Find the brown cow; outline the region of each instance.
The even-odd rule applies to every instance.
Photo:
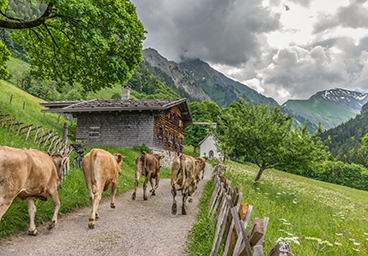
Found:
[[[172,189],[171,190],[173,197],[172,214],[177,214],[177,209],[176,198],[175,200],[177,190],[182,190],[182,214],[185,215],[187,214],[186,205],[186,201],[189,196],[189,202],[192,202],[192,198],[194,195],[197,188],[197,182],[196,178],[197,174],[197,166],[199,161],[194,158],[190,156],[187,156],[183,154],[183,155],[175,157],[172,164],[171,181],[171,185]],[[176,185],[179,185],[181,187],[178,189],[176,189]]]
[[[204,176],[206,163],[206,159],[205,159],[201,157],[198,157],[195,159],[199,161],[198,166],[198,170],[196,171],[198,171],[197,175],[196,179],[197,177],[197,183],[199,182],[200,172],[203,171],[202,174],[201,180],[202,178],[203,180]]]
[[[145,176],[145,180],[143,186],[143,200],[147,200],[146,190],[148,181],[149,180],[152,188],[150,191],[152,196],[156,195],[155,194],[155,190],[159,187],[160,173],[160,163],[159,161],[165,157],[157,154],[149,154],[142,150],[142,154],[137,157],[135,167],[135,187],[134,191],[132,195],[132,199],[135,200],[136,196],[136,190],[139,183],[139,178],[141,175]],[[153,183],[152,178],[156,178],[155,187],[153,187]]]
[[[121,166],[123,158],[127,158],[126,157],[116,153],[112,154],[104,150],[100,149],[93,149],[82,159],[82,168],[84,173],[86,185],[88,189],[89,193],[89,197],[92,205],[92,211],[90,216],[88,225],[90,229],[93,229],[95,225],[95,219],[99,217],[99,204],[101,197],[102,192],[107,190],[111,185],[111,191],[112,197],[111,204],[111,208],[115,208],[115,198],[118,179],[118,174],[122,173]]]
[[[41,151],[35,150],[27,150],[8,147],[0,145],[0,220],[11,204],[15,197],[22,202],[26,200],[30,219],[30,225],[28,231],[28,235],[36,235],[37,231],[34,220],[36,209],[34,198],[37,198],[46,201],[49,196],[52,200],[54,205],[54,214],[48,228],[51,229],[55,227],[57,223],[57,217],[60,206],[57,189],[58,181],[62,179],[62,174],[64,165],[66,158],[60,154],[55,154],[50,156]]]

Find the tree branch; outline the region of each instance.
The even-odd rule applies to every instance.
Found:
[[[44,23],[47,19],[49,19],[57,17],[57,15],[52,15],[53,10],[53,4],[49,3],[43,15],[36,19],[28,21],[12,17],[1,11],[0,10],[0,14],[8,19],[13,20],[17,21],[16,22],[7,20],[0,20],[0,27],[12,29],[22,29],[31,28],[39,26]]]

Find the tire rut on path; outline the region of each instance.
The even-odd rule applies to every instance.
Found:
[[[71,213],[66,214],[59,218],[56,228],[50,231],[46,230],[46,225],[37,227],[39,235],[35,237],[29,236],[24,232],[0,241],[0,256],[48,255],[116,255],[139,256],[148,255],[161,256],[184,255],[184,245],[186,237],[198,215],[198,207],[199,199],[202,195],[204,184],[210,179],[212,172],[212,167],[207,164],[204,179],[200,181],[192,203],[187,203],[187,215],[181,215],[181,206],[182,198],[179,192],[177,197],[178,215],[171,215],[172,197],[170,179],[161,179],[159,187],[156,191],[156,196],[148,196],[148,200],[144,202],[142,188],[137,188],[137,197],[134,202],[131,198],[132,190],[116,197],[116,209],[110,209],[110,197],[105,197],[100,204],[100,218],[96,222],[95,229],[88,229],[88,221],[91,210],[91,206],[79,209]]]

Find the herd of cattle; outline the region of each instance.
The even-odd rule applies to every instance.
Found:
[[[30,149],[31,150],[13,148],[4,146],[0,146],[0,220],[16,197],[20,202],[27,201],[30,224],[27,234],[34,235],[38,234],[34,221],[36,210],[34,198],[36,198],[46,201],[49,196],[54,203],[54,215],[48,227],[49,230],[56,226],[58,213],[60,206],[60,202],[58,196],[59,183],[63,178],[63,172],[64,166],[69,156],[59,154],[49,155],[41,151]],[[117,153],[113,154],[101,149],[93,149],[82,159],[82,166],[92,208],[91,214],[89,220],[88,227],[93,229],[95,225],[95,219],[99,217],[99,204],[102,192],[105,191],[111,186],[112,199],[110,204],[111,208],[115,208],[115,198],[118,179],[118,175],[122,172],[121,165],[125,157]],[[176,214],[177,210],[176,197],[177,191],[181,191],[182,197],[182,215],[187,214],[186,201],[192,202],[192,198],[195,193],[202,171],[202,180],[204,176],[205,159],[199,157],[195,158],[183,154],[174,158],[172,165],[171,176],[171,190],[173,197],[172,214]],[[144,151],[137,158],[135,164],[135,188],[131,198],[135,201],[136,195],[136,190],[139,183],[140,175],[145,177],[143,185],[143,199],[147,200],[146,188],[149,180],[151,185],[151,195],[155,195],[155,190],[159,187],[160,173],[160,160],[164,156],[148,154]],[[153,186],[153,179],[155,179],[155,186]]]

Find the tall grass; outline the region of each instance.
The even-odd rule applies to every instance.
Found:
[[[279,239],[289,242],[292,254],[298,255],[368,255],[368,192],[328,183],[318,181],[295,175],[275,170],[267,170],[256,188],[253,181],[259,169],[253,164],[240,164],[229,161],[224,175],[232,181],[231,187],[238,187],[243,194],[242,203],[248,203],[254,206],[250,222],[255,218],[269,217],[270,221],[267,229],[263,246],[266,255],[276,244]],[[203,252],[194,246],[189,246],[191,255],[208,255],[211,250]],[[209,248],[210,239],[203,241],[206,245],[197,246]]]

